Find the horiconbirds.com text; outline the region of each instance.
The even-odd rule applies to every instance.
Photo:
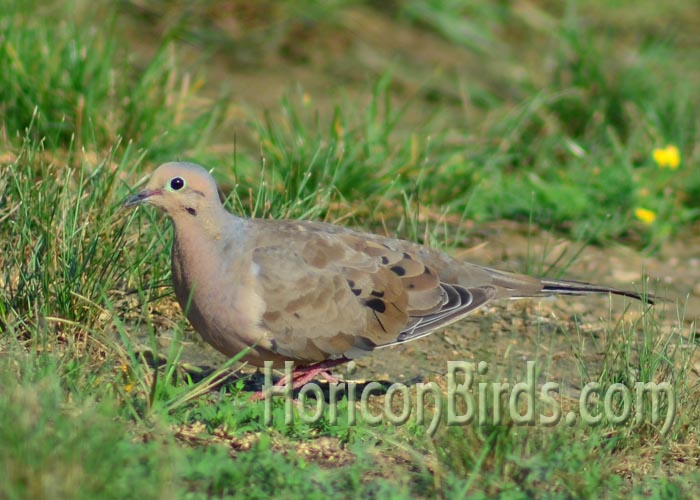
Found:
[[[446,392],[434,381],[409,385],[394,383],[388,387],[378,382],[356,382],[350,381],[331,383],[326,387],[328,399],[319,383],[310,382],[300,388],[295,401],[291,380],[293,362],[285,362],[285,385],[273,386],[272,363],[266,362],[264,370],[264,425],[271,426],[277,424],[292,425],[297,417],[301,422],[314,423],[325,417],[332,426],[344,419],[348,426],[358,425],[358,420],[372,427],[387,422],[394,425],[404,425],[413,417],[417,425],[427,426],[427,432],[432,436],[440,426],[500,424],[506,416],[515,425],[529,425],[555,426],[563,422],[571,427],[580,421],[587,425],[593,425],[603,422],[615,425],[640,425],[645,419],[656,425],[661,424],[660,432],[665,435],[673,425],[676,409],[676,400],[672,386],[667,382],[638,382],[629,387],[618,382],[605,387],[593,381],[583,386],[576,404],[565,413],[562,409],[559,382],[536,383],[536,362],[527,361],[525,381],[513,383],[482,381],[489,371],[487,362],[447,361]],[[273,398],[285,398],[284,422],[274,422],[272,408]],[[384,396],[383,404],[370,403],[370,397]],[[348,401],[341,413],[338,404],[344,397]]]

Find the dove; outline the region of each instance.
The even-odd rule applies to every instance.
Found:
[[[280,220],[239,217],[227,211],[220,200],[217,184],[206,169],[193,163],[171,162],[157,167],[144,189],[127,199],[124,206],[149,204],[165,211],[174,226],[172,253],[172,278],[176,298],[196,332],[217,350],[230,358],[249,347],[242,359],[255,367],[271,361],[274,367],[282,367],[285,361],[294,361],[296,381],[306,381],[329,368],[386,347],[420,339],[459,320],[492,301],[553,295],[614,294],[654,303],[650,295],[583,282],[532,277],[459,261],[440,251],[412,242],[358,231],[327,223],[302,220]]]

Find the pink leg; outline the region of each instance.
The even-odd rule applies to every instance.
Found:
[[[346,360],[330,360],[313,365],[297,368],[294,371],[292,376],[293,390],[299,388],[319,375],[329,382],[334,383],[340,382],[339,380],[331,375],[327,370],[331,368],[346,362]],[[284,377],[274,385],[283,385],[287,382]]]
[[[319,375],[329,382],[338,384],[339,380],[331,375],[328,371],[328,369],[347,362],[347,359],[337,359],[324,361],[316,364],[295,368],[292,374],[292,390],[296,390],[315,378]],[[264,399],[263,391],[259,391],[253,395],[251,399],[255,401]],[[284,386],[287,382],[286,377],[283,377],[274,384],[275,387]]]

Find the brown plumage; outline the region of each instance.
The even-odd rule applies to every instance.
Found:
[[[293,360],[299,365],[310,365],[329,360],[353,359],[375,349],[420,338],[459,320],[493,299],[532,297],[554,294],[612,293],[642,300],[639,293],[573,281],[541,279],[457,261],[443,253],[411,242],[358,232],[338,226],[317,222],[239,218],[227,212],[221,204],[214,179],[201,166],[184,163],[166,163],[156,170],[144,190],[127,200],[127,206],[145,202],[163,208],[173,221],[175,232],[172,254],[174,288],[179,302],[196,331],[208,342],[224,354],[232,356],[249,346],[251,350],[244,359],[257,367],[269,360],[280,366],[284,360]]]

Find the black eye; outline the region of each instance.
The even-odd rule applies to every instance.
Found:
[[[185,184],[185,181],[180,177],[174,177],[174,178],[170,180],[170,187],[172,190],[177,191],[183,188]]]

